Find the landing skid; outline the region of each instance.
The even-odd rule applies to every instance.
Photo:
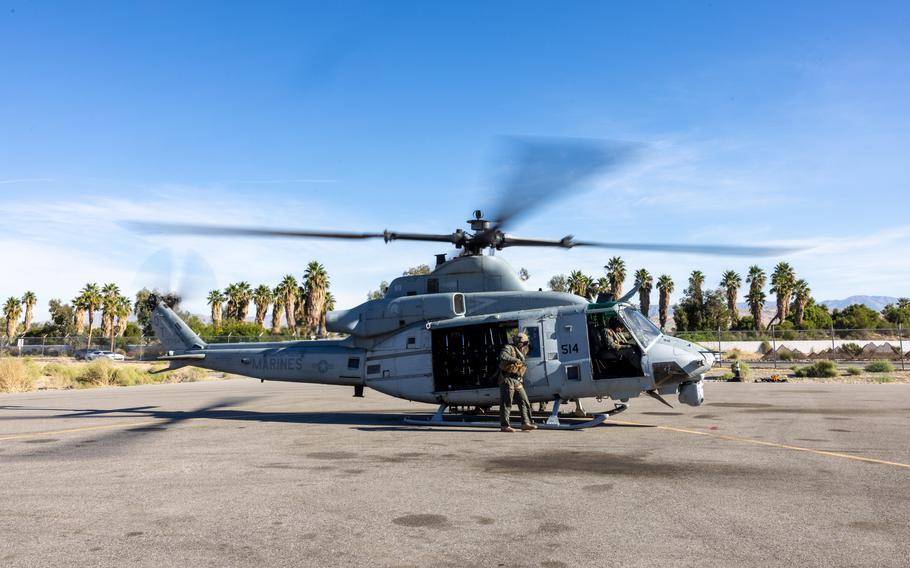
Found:
[[[433,416],[429,418],[404,417],[404,423],[412,425],[443,427],[465,427],[488,428],[500,428],[498,417],[487,420],[477,420],[477,416],[457,415],[444,415],[448,405],[443,404],[439,406]],[[561,420],[558,413],[560,406],[560,401],[556,400],[552,411],[545,422],[534,422],[538,429],[553,430],[577,430],[590,428],[602,424],[607,418],[624,411],[628,408],[626,404],[614,404],[614,409],[606,412],[593,414],[589,420],[582,420],[570,417],[565,417]],[[521,425],[513,420],[512,426]]]

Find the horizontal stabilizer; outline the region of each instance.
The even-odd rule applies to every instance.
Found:
[[[161,356],[156,359],[166,361],[189,361],[202,360],[206,358],[206,354],[191,354],[169,355]]]

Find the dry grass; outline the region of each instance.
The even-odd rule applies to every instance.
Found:
[[[20,392],[41,389],[56,389],[89,388],[107,386],[128,386],[150,384],[192,382],[225,378],[225,374],[192,367],[187,367],[151,375],[150,371],[167,368],[162,364],[134,363],[118,363],[106,360],[87,362],[64,361],[34,362],[27,358],[9,358],[0,358],[0,392]]]
[[[23,392],[33,390],[36,382],[38,378],[38,374],[34,364],[28,359],[0,358],[0,392]]]
[[[729,360],[752,361],[759,360],[764,356],[760,353],[754,352],[747,352],[743,351],[738,348],[734,348],[723,353],[724,360]]]

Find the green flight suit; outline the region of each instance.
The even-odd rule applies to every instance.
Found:
[[[500,354],[500,422],[503,427],[510,426],[510,412],[514,400],[518,405],[523,425],[532,424],[530,413],[531,407],[523,386],[523,371],[521,374],[505,369],[516,363],[524,364],[525,357],[521,350],[513,345],[505,345]]]

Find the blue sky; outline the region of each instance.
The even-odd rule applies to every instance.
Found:
[[[441,251],[435,245],[153,238],[130,235],[115,221],[137,218],[295,227],[446,232],[462,226],[473,209],[492,203],[491,158],[502,135],[578,136],[636,141],[646,145],[645,159],[615,176],[590,183],[586,192],[561,198],[512,229],[515,234],[558,238],[568,233],[590,240],[812,245],[813,249],[787,257],[820,300],[856,294],[910,295],[908,195],[910,132],[910,9],[906,3],[770,2],[542,2],[126,3],[58,3],[0,0],[0,211],[6,222],[0,240],[9,268],[0,278],[2,297],[34,289],[44,303],[51,297],[71,298],[86,281],[114,281],[131,291],[143,261],[164,247],[206,255],[217,287],[238,279],[275,284],[283,273],[301,274],[307,261],[317,258],[328,267],[341,307],[359,302],[368,289]],[[623,253],[628,266],[672,274],[680,291],[688,273],[698,267],[714,285],[726,267],[743,271],[754,261],[770,269],[777,260]],[[515,267],[527,266],[536,288],[554,274],[580,268],[598,276],[610,252],[513,250],[502,253]]]

